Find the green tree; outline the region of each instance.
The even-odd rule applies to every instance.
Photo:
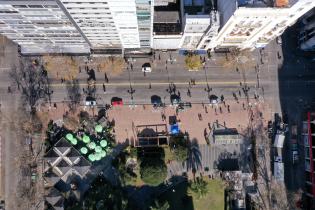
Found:
[[[89,190],[81,202],[75,204],[71,206],[66,206],[66,210],[75,210],[79,209],[84,210],[125,210],[130,209],[129,206],[128,200],[126,196],[121,187],[112,185],[106,181],[103,177],[99,176],[93,182]]]
[[[136,181],[137,175],[129,168],[127,168],[126,163],[128,157],[128,153],[126,152],[122,152],[113,160],[112,164],[119,172],[120,177],[119,175],[120,180],[123,185],[127,185]]]
[[[167,202],[169,201],[166,201],[162,203],[157,200],[155,200],[153,205],[151,207],[150,205],[150,210],[168,210],[170,207],[169,203]]]
[[[209,189],[208,191],[208,183],[201,178],[197,177],[193,182],[192,180],[189,184],[189,187],[190,191],[196,195],[197,199],[199,199],[205,197],[208,193]]]
[[[186,56],[185,60],[185,64],[189,71],[190,70],[200,70],[201,67],[202,69],[202,61],[201,61],[199,56],[195,55],[190,55],[190,54]]]
[[[183,134],[180,134],[176,136],[172,136],[170,140],[170,146],[173,156],[175,160],[183,162],[183,161],[187,160],[188,156],[188,141]]]
[[[163,160],[162,160],[158,158],[146,158],[141,162],[140,167],[140,171],[141,179],[147,184],[153,186],[157,186],[162,183],[165,179],[167,175],[167,168]]]

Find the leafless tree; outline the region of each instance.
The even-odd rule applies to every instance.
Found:
[[[43,64],[45,68],[49,73],[51,75],[55,78],[61,78],[65,80],[72,80],[76,78],[79,72],[79,62],[74,57],[70,56],[43,56]]]
[[[49,80],[47,76],[47,73],[43,67],[38,60],[34,63],[34,59],[28,58],[24,58],[20,60],[20,64],[18,67],[16,66],[11,70],[10,75],[13,81],[21,92],[24,105],[28,105],[31,111],[34,115],[36,111],[36,107],[41,99],[46,100],[50,99],[51,92],[49,84]]]
[[[67,91],[69,102],[69,107],[71,111],[76,111],[77,107],[80,103],[81,99],[81,96],[79,82],[78,80],[70,80],[72,81],[67,81],[66,85]]]

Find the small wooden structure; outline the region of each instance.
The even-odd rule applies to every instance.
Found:
[[[137,147],[151,147],[164,145],[168,145],[169,143],[169,135],[166,124],[156,124],[152,125],[139,125],[135,127],[136,136],[136,140],[134,142],[134,146]]]

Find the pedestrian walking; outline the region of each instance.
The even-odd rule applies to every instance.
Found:
[[[230,112],[230,105],[227,105],[227,108],[229,114]]]
[[[103,90],[104,94],[106,91],[106,87],[104,83],[103,84]]]
[[[159,53],[158,58],[160,61],[161,59],[160,54]]]
[[[178,91],[178,95],[180,98],[180,91]]]
[[[150,82],[149,85],[149,89],[153,88],[152,87]]]
[[[222,102],[224,102],[224,96],[222,94],[221,97],[220,97]]]
[[[205,113],[208,113],[207,107],[205,105]]]
[[[241,91],[239,89],[239,95],[241,98]]]
[[[239,70],[237,66],[236,68],[236,72],[239,72]]]
[[[217,111],[215,107],[214,111],[215,109],[215,113],[217,116]]]
[[[187,90],[187,96],[191,97],[191,93],[189,87]]]
[[[222,109],[220,105],[219,109],[221,114],[222,114]]]
[[[130,67],[133,72],[133,64],[131,62]]]
[[[242,103],[243,108],[245,111],[245,105],[246,104]]]
[[[106,73],[104,73],[105,81],[107,84],[109,81],[109,80]]]
[[[208,127],[210,131],[210,133],[212,129],[211,124],[209,121],[208,126]]]
[[[79,73],[81,73],[81,66],[79,66]]]
[[[242,86],[242,82],[240,82],[240,86]]]
[[[205,106],[203,102],[202,103],[202,107],[205,108]]]

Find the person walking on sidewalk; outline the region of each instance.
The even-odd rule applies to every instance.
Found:
[[[104,94],[106,91],[106,87],[104,83],[103,84],[103,90]]]
[[[106,73],[104,74],[105,78],[105,82],[108,83],[109,81],[109,80]]]

